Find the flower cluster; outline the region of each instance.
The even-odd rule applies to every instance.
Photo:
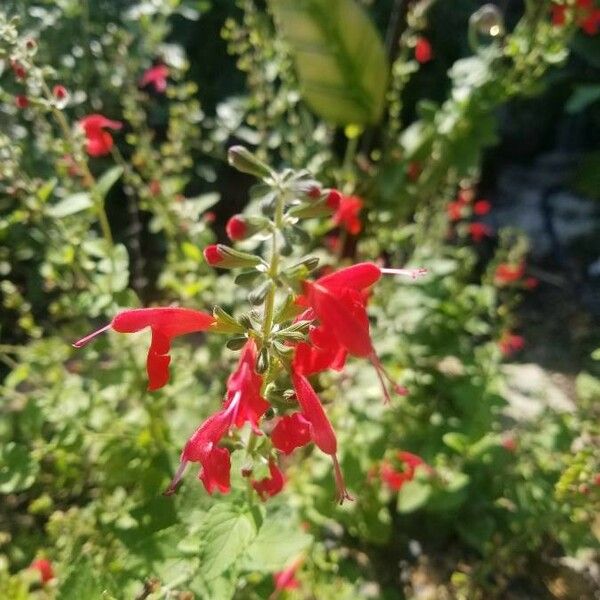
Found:
[[[456,223],[469,220],[467,227],[468,232],[474,242],[479,243],[485,238],[491,236],[493,232],[492,228],[488,225],[478,220],[470,220],[474,217],[482,217],[489,213],[491,209],[491,205],[489,201],[484,199],[474,200],[474,192],[470,189],[461,189],[455,200],[449,203],[446,208],[448,218],[452,223]]]
[[[561,27],[565,25],[568,21],[574,21],[581,29],[586,34],[590,36],[597,35],[600,28],[600,7],[595,6],[595,0],[576,0],[575,5],[570,5],[565,3],[553,4],[551,8],[552,12],[552,22],[554,26]]]
[[[339,502],[350,498],[337,457],[338,447],[336,434],[310,378],[326,370],[342,370],[349,356],[367,359],[373,366],[386,402],[390,401],[392,392],[404,395],[408,389],[396,383],[384,368],[374,348],[367,311],[370,289],[385,273],[415,278],[425,273],[424,269],[388,269],[371,262],[359,263],[315,278],[310,275],[318,267],[318,259],[311,257],[284,258],[294,252],[290,245],[306,235],[299,225],[302,219],[335,214],[344,196],[336,190],[323,189],[304,172],[274,172],[243,148],[235,147],[229,152],[230,164],[262,179],[261,214],[237,215],[228,222],[227,231],[232,241],[244,240],[258,250],[265,238],[271,242],[267,257],[221,244],[211,245],[204,249],[205,260],[214,267],[242,270],[235,279],[240,285],[252,287],[249,297],[251,304],[262,305],[262,310],[235,318],[217,306],[212,314],[187,308],[173,307],[130,309],[118,313],[109,324],[76,342],[79,348],[109,329],[121,333],[133,333],[149,327],[152,335],[146,363],[149,390],[157,390],[168,383],[171,344],[174,338],[193,332],[210,332],[234,335],[227,343],[229,348],[241,350],[237,365],[227,381],[225,394],[220,408],[201,424],[188,440],[181,455],[180,465],[166,493],[174,493],[190,461],[200,464],[199,477],[208,493],[230,491],[231,460],[228,437],[244,427],[249,427],[254,438],[270,433],[270,444],[261,444],[258,459],[268,466],[269,477],[251,481],[251,486],[263,500],[281,491],[286,480],[276,457],[311,443],[331,457]],[[276,414],[275,420],[262,427],[266,411]],[[255,452],[252,443],[248,443],[248,454]],[[251,478],[252,471],[243,474]]]

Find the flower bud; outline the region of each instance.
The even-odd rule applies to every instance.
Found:
[[[28,98],[24,95],[19,95],[15,97],[15,103],[18,109],[24,109],[29,106],[29,102]]]
[[[269,222],[266,218],[254,216],[247,217],[239,214],[232,216],[227,223],[226,228],[226,232],[229,238],[233,241],[238,241],[243,240],[262,230],[268,226]]]
[[[326,196],[318,200],[312,200],[309,202],[300,204],[291,208],[289,212],[290,215],[299,218],[309,218],[328,215],[337,210],[340,204],[343,195],[337,190],[333,189],[328,192]]]
[[[234,146],[228,149],[228,163],[239,171],[263,179],[271,176],[272,172],[270,168],[243,146]]]
[[[262,261],[260,257],[247,253],[238,251],[221,244],[213,244],[206,247],[203,252],[204,257],[207,263],[212,266],[226,269],[233,268],[246,268],[258,266]]]

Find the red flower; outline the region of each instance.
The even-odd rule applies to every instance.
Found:
[[[469,232],[473,241],[477,243],[481,242],[484,238],[492,235],[492,229],[487,225],[483,223],[479,222],[474,222],[469,224]]]
[[[24,95],[17,95],[15,98],[15,103],[18,109],[24,109],[29,106],[29,102],[28,98]]]
[[[502,263],[497,266],[494,277],[494,282],[498,285],[505,285],[513,283],[521,279],[525,272],[525,264],[522,262],[516,265],[514,264]]]
[[[382,269],[373,263],[360,263],[337,271],[320,278],[314,282],[304,282],[305,294],[297,301],[312,308],[325,334],[333,337],[341,347],[346,349],[352,355],[369,359],[374,366],[383,388],[386,401],[390,399],[384,379],[388,380],[397,393],[406,395],[406,390],[392,381],[375,353],[370,335],[368,318],[366,310],[367,288],[377,281],[383,273],[406,275],[414,277],[424,274],[425,270]]]
[[[279,468],[275,462],[272,459],[269,463],[269,467],[270,477],[263,478],[262,480],[253,482],[253,487],[262,499],[265,500],[269,497],[273,497],[281,492],[285,483],[285,479],[283,473]]]
[[[54,574],[53,569],[51,562],[46,559],[40,558],[35,560],[31,563],[30,568],[33,569],[38,570],[40,574],[42,585],[54,578]]]
[[[424,36],[419,36],[416,41],[415,48],[415,57],[418,62],[422,64],[429,62],[433,56],[432,48],[430,43]]]
[[[90,156],[100,156],[108,154],[113,146],[113,137],[104,129],[107,128],[117,130],[121,129],[122,123],[118,121],[110,120],[100,114],[91,114],[78,121],[84,131],[86,139],[86,150]]]
[[[396,470],[390,462],[386,461],[382,461],[380,468],[380,478],[388,487],[394,491],[399,491],[405,483],[412,480],[415,475],[417,467],[422,465],[427,466],[425,462],[418,456],[408,452],[402,451],[397,451],[395,459],[403,466],[401,471]]]
[[[539,284],[539,280],[537,278],[533,277],[527,277],[524,282],[525,289],[532,290],[536,288],[537,288]]]
[[[189,462],[198,462],[201,466],[199,476],[207,492],[211,494],[216,490],[227,494],[230,490],[230,455],[227,449],[218,447],[218,443],[231,427],[238,403],[236,402],[212,415],[201,424],[188,440],[181,454],[179,467],[164,495],[170,495],[174,493],[186,469]]]
[[[447,212],[449,220],[454,222],[460,220],[462,217],[463,203],[459,201],[452,201],[447,206]]]
[[[258,421],[270,405],[260,395],[262,377],[255,372],[254,367],[256,360],[256,346],[254,340],[249,340],[244,347],[240,356],[236,370],[229,377],[224,405],[219,411],[211,416],[198,428],[187,442],[181,455],[179,467],[165,494],[170,495],[175,492],[189,462],[199,462],[201,466],[199,477],[210,495],[216,490],[226,493],[230,492],[230,455],[228,449],[218,447],[220,440],[233,427],[242,428],[247,421],[258,434]]]
[[[523,349],[525,345],[525,339],[519,335],[513,334],[509,331],[504,331],[498,343],[500,349],[503,355],[510,356],[515,353]]]
[[[337,211],[340,206],[343,197],[342,193],[335,189],[331,189],[327,195],[326,200],[326,204],[332,211]]]
[[[299,412],[281,417],[278,421],[271,434],[271,441],[274,447],[285,454],[290,454],[297,448],[307,445],[311,441],[310,422]]]
[[[356,235],[361,231],[362,225],[359,215],[364,203],[358,196],[346,196],[342,195],[335,213],[333,216],[333,222],[338,226],[342,227],[351,234]],[[327,201],[329,205],[329,195]]]
[[[27,76],[27,72],[23,66],[17,61],[13,60],[11,60],[10,64],[14,74],[17,79],[23,79]]]
[[[298,402],[302,410],[302,414],[310,424],[311,437],[317,447],[327,454],[331,456],[333,462],[338,501],[342,504],[345,499],[351,500],[353,499],[347,491],[337,456],[337,440],[334,431],[317,395],[306,378],[302,375],[293,373],[292,380]]]
[[[233,215],[228,221],[226,225],[226,232],[228,236],[232,241],[236,241],[243,240],[246,236],[248,229],[247,225],[244,219],[241,215]]]
[[[155,390],[164,386],[169,381],[170,345],[173,338],[189,333],[208,330],[215,321],[211,314],[185,308],[171,307],[131,309],[120,312],[114,317],[111,323],[75,342],[73,346],[77,348],[82,347],[101,333],[111,328],[115,331],[122,333],[138,332],[147,327],[151,328],[152,336],[147,358],[147,370],[149,382],[148,389]]]
[[[508,436],[504,438],[503,438],[501,442],[502,447],[508,452],[513,453],[516,451],[518,445],[516,439],[512,436]]]
[[[269,407],[268,403],[261,395],[262,377],[256,373],[255,368],[257,357],[257,350],[255,340],[249,340],[242,349],[236,370],[230,376],[227,383],[227,390],[225,408],[229,408],[233,403],[237,403],[238,407],[235,413],[233,423],[238,428],[242,427],[246,422],[250,423],[255,432],[260,434],[257,423]]]
[[[68,93],[65,87],[61,85],[55,85],[52,92],[54,97],[58,100],[64,100],[68,95]]]
[[[423,170],[421,164],[417,161],[412,161],[408,164],[407,171],[407,175],[408,179],[412,182],[416,182]]]
[[[272,595],[269,600],[276,597],[277,592],[286,590],[296,589],[301,585],[295,577],[296,572],[302,563],[303,559],[304,558],[300,557],[296,559],[287,567],[282,571],[278,572],[273,575],[273,579],[275,587],[275,594]]]
[[[343,369],[347,355],[347,351],[334,336],[329,335],[324,327],[311,327],[309,333],[309,342],[301,342],[296,345],[294,357],[292,365],[294,372],[308,376],[329,369],[339,371]]]
[[[167,66],[163,64],[158,64],[145,71],[140,80],[140,86],[152,85],[157,93],[164,93],[167,87],[167,79],[169,75],[169,70]]]
[[[587,35],[592,36],[597,35],[600,28],[600,9],[590,8],[587,13],[579,20],[579,24],[581,28]]]
[[[204,249],[203,253],[206,263],[211,266],[217,266],[222,262],[224,257],[217,244],[211,244]]]
[[[564,26],[566,20],[566,16],[567,6],[563,5],[553,4],[551,8],[552,15],[551,16],[552,24],[557,27]]]
[[[491,203],[486,200],[479,200],[473,204],[473,211],[475,215],[481,216],[485,215],[489,213],[491,209]]]

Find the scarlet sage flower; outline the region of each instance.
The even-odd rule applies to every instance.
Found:
[[[257,423],[269,407],[269,403],[261,396],[262,377],[254,371],[257,358],[257,349],[254,340],[249,340],[242,349],[237,368],[230,376],[227,383],[226,408],[236,401],[238,404],[233,423],[237,427],[242,427],[246,422],[250,423],[255,432],[260,434]]]
[[[476,243],[480,243],[484,238],[492,235],[492,229],[487,225],[483,223],[479,222],[474,222],[469,224],[469,233],[472,239]]]
[[[310,422],[300,413],[297,412],[290,415],[282,416],[278,421],[271,434],[271,441],[274,447],[285,454],[289,455],[297,448],[307,445],[311,440]]]
[[[19,95],[15,97],[15,103],[18,109],[24,109],[29,106],[29,102],[28,98],[24,95]]]
[[[473,204],[473,210],[474,214],[479,216],[483,216],[489,213],[491,209],[491,203],[486,200],[479,200]]]
[[[302,414],[310,424],[311,437],[317,447],[332,458],[337,492],[337,499],[340,504],[345,500],[353,500],[352,496],[348,493],[337,457],[337,440],[336,435],[317,395],[306,378],[302,375],[293,373],[292,380],[297,400],[302,410]]]
[[[462,213],[464,204],[459,201],[452,201],[447,206],[447,214],[450,221],[454,222],[460,220],[462,217]]]
[[[402,471],[397,470],[389,461],[383,461],[380,466],[380,478],[388,487],[394,491],[398,491],[402,488],[404,484],[414,479],[417,468],[421,466],[427,466],[423,459],[416,455],[405,451],[398,451],[395,458],[402,466]]]
[[[425,269],[384,269],[373,263],[366,262],[357,264],[321,277],[314,282],[304,281],[304,295],[298,299],[298,302],[312,308],[323,330],[332,337],[353,356],[370,359],[375,368],[381,384],[386,401],[391,400],[385,382],[386,378],[398,394],[405,395],[407,390],[396,384],[386,372],[375,352],[370,335],[368,316],[366,311],[367,295],[367,288],[379,280],[382,274],[392,274],[408,276],[415,278],[425,273]]]
[[[241,215],[233,215],[228,221],[226,225],[226,232],[229,238],[233,241],[243,240],[246,236],[248,228],[246,223]]]
[[[274,461],[272,459],[269,463],[269,470],[270,476],[254,482],[252,484],[254,489],[258,493],[262,500],[265,500],[269,497],[273,497],[281,492],[285,483],[285,478],[282,472]]]
[[[152,67],[145,71],[140,80],[140,86],[143,87],[149,85],[153,86],[157,93],[164,93],[167,87],[167,79],[169,75],[169,70],[167,66],[163,64],[159,64],[153,67]]]
[[[92,114],[85,117],[79,121],[80,126],[82,127],[86,138],[86,150],[90,156],[102,156],[108,154],[112,148],[114,143],[111,134],[104,129],[120,130],[123,124],[119,121],[111,120],[100,114]]]
[[[433,53],[431,45],[429,41],[425,37],[421,36],[417,38],[415,46],[415,58],[419,63],[423,64],[428,62],[433,58]]]
[[[525,272],[525,264],[522,262],[517,264],[502,263],[497,266],[494,276],[494,282],[499,285],[505,285],[514,283],[521,279]]]
[[[218,447],[220,440],[233,427],[242,428],[247,421],[259,435],[258,421],[270,405],[259,395],[263,378],[254,371],[254,365],[256,361],[256,346],[254,340],[249,340],[243,348],[236,369],[228,379],[226,397],[222,409],[208,418],[196,431],[187,442],[181,455],[179,467],[165,494],[170,495],[174,492],[184,473],[189,462],[198,462],[201,466],[199,477],[208,493],[212,494],[216,489],[225,494],[230,491],[230,455],[228,449]]]
[[[509,331],[504,331],[498,343],[498,345],[503,355],[510,356],[517,352],[521,350],[525,347],[525,340],[522,336],[514,334]]]
[[[152,336],[147,358],[147,372],[149,381],[148,390],[155,390],[164,386],[169,381],[170,346],[173,338],[189,333],[207,330],[216,322],[212,315],[191,309],[174,307],[161,307],[157,308],[128,309],[121,312],[114,317],[111,323],[75,342],[73,346],[77,348],[82,347],[102,333],[110,329],[120,333],[131,333],[140,331],[148,327],[151,328]]]
[[[362,225],[359,215],[364,205],[362,199],[357,196],[346,196],[342,195],[340,199],[339,204],[333,217],[333,222],[338,226],[343,228],[354,236],[361,231]]]
[[[326,329],[322,327],[311,327],[309,331],[309,342],[301,342],[296,345],[294,357],[292,365],[294,372],[308,376],[325,370],[332,369],[338,371],[342,370],[345,364],[347,353],[346,348],[340,344],[334,336],[329,335]]]
[[[275,587],[275,592],[270,596],[269,600],[274,600],[280,591],[287,590],[298,589],[300,585],[299,581],[295,577],[296,573],[301,565],[304,557],[297,558],[288,566],[282,571],[278,572],[273,575],[273,579]]]
[[[40,573],[41,583],[44,584],[54,578],[54,574],[53,569],[51,562],[46,559],[41,558],[35,560],[31,563],[30,568],[36,570]]]

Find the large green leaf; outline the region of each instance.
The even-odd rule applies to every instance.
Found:
[[[39,470],[39,465],[31,458],[29,450],[25,447],[14,442],[8,442],[0,451],[0,493],[4,494],[23,491],[32,486]]]
[[[63,218],[77,213],[87,209],[93,206],[93,201],[89,194],[85,192],[79,192],[67,197],[56,204],[48,208],[47,212],[51,217],[58,218]]]
[[[379,121],[383,110],[389,70],[383,43],[372,22],[355,0],[271,0],[271,4],[278,26],[291,47],[303,97],[315,112],[325,119],[341,125],[352,124],[373,124]]]
[[[229,504],[223,503],[213,506],[207,514],[201,529],[203,542],[200,553],[201,564],[200,569],[202,575],[206,580],[210,580],[222,574],[239,558],[256,535],[256,525],[252,516]]]

